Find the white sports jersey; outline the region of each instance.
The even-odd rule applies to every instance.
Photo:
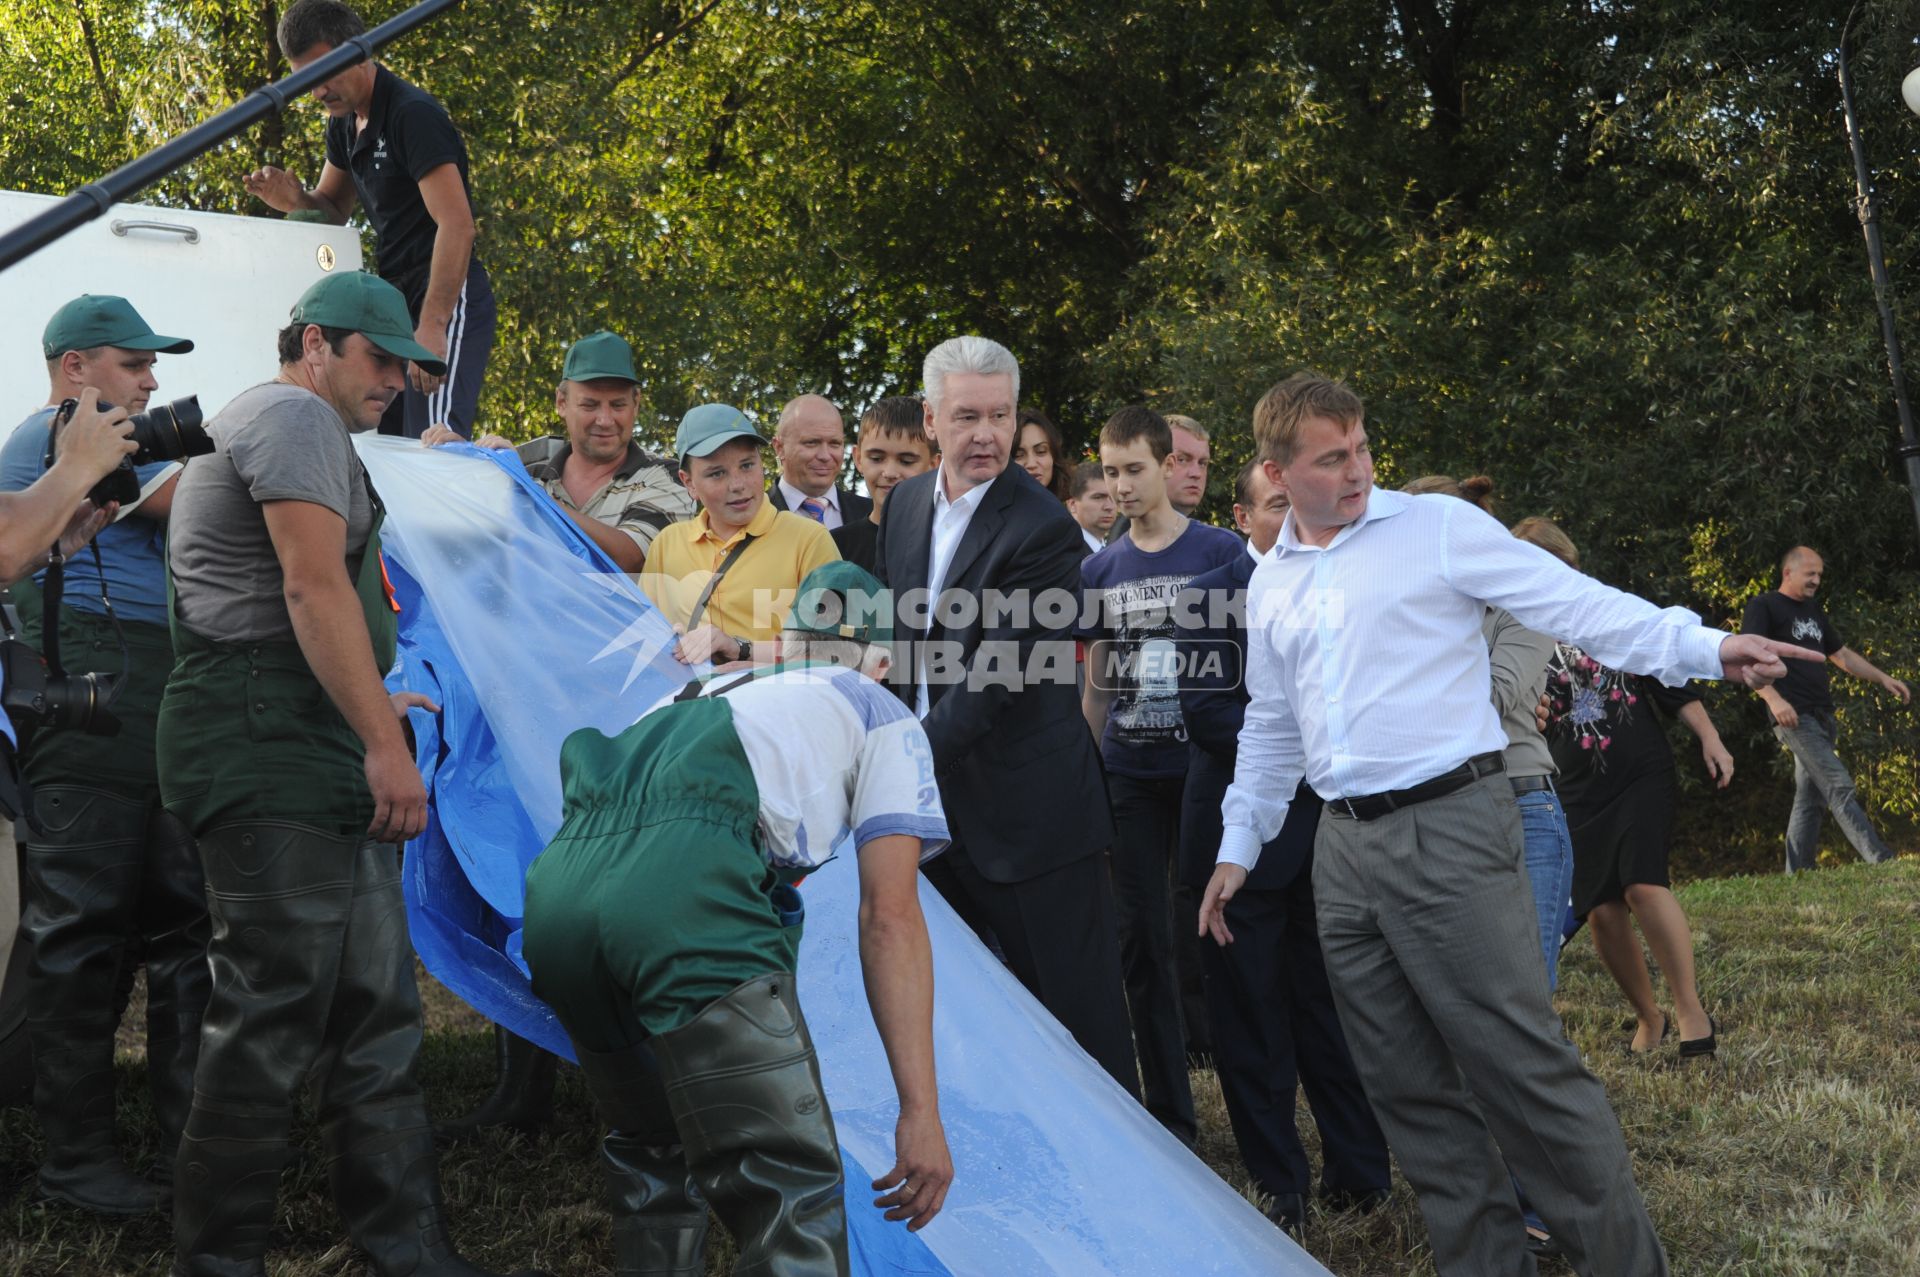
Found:
[[[727,704],[758,789],[766,858],[775,867],[804,870],[819,867],[850,833],[857,849],[886,834],[908,834],[922,839],[922,861],[944,849],[950,838],[933,769],[932,751],[919,720],[883,685],[850,668],[815,665],[779,668],[752,676],[722,674],[705,685],[700,695],[718,696]]]

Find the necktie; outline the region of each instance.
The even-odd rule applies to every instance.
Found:
[[[799,511],[807,517],[824,525],[824,520],[826,509],[824,502],[814,498],[806,498],[800,503]]]

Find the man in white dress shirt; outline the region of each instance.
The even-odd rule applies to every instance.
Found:
[[[1316,912],[1333,989],[1367,1093],[1405,1175],[1417,1191],[1442,1277],[1532,1277],[1536,1261],[1518,1243],[1522,1219],[1500,1156],[1513,1166],[1578,1272],[1606,1277],[1647,1277],[1669,1271],[1604,1092],[1565,1039],[1549,998],[1525,871],[1520,817],[1501,769],[1505,739],[1490,702],[1488,654],[1480,629],[1486,605],[1501,605],[1527,625],[1579,644],[1599,660],[1673,683],[1725,676],[1759,687],[1784,673],[1783,657],[1817,659],[1795,647],[1701,627],[1692,612],[1655,606],[1590,580],[1514,537],[1481,510],[1447,496],[1411,496],[1375,489],[1361,402],[1346,386],[1304,373],[1274,387],[1254,410],[1255,443],[1269,478],[1287,490],[1292,512],[1248,587],[1248,705],[1234,781],[1223,802],[1224,836],[1200,920],[1218,943],[1232,942],[1222,913],[1267,841],[1277,834],[1301,777],[1327,800],[1315,847]]]

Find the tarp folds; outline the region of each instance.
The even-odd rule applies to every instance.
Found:
[[[391,684],[432,694],[444,713],[412,715],[434,808],[426,833],[408,847],[406,890],[414,945],[431,973],[484,1015],[565,1056],[572,1054],[553,1016],[531,994],[519,946],[524,872],[560,822],[560,742],[582,726],[614,734],[692,673],[671,658],[671,628],[521,470],[514,455],[361,435],[355,439],[388,512],[386,546],[401,613],[401,658]],[[858,874],[846,849],[805,883],[807,920],[797,981],[847,1160],[849,1217],[855,1273],[1001,1275],[1320,1274],[1325,1272],[1127,1097],[974,937],[930,887],[921,884],[936,973],[935,1033],[942,1106],[957,1176],[944,1213],[917,1237],[879,1218],[865,1181],[892,1165],[896,1107],[890,1074],[866,1002],[857,949]]]

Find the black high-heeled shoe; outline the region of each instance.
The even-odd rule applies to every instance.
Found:
[[[1715,1056],[1717,1052],[1717,1020],[1709,1013],[1710,1033],[1703,1038],[1693,1039],[1681,1039],[1679,1045],[1679,1056],[1683,1059],[1689,1059]]]

